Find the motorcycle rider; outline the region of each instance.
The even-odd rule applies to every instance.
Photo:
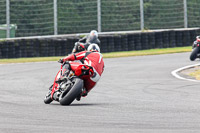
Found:
[[[77,42],[76,42],[74,47],[72,51],[72,53],[75,53],[80,52],[86,50],[87,50],[88,46],[93,43],[100,45],[100,40],[98,38],[98,32],[95,30],[91,30],[93,31],[89,31],[91,32],[86,36],[81,39]]]
[[[67,80],[67,76],[71,70],[75,72],[75,75],[81,77],[82,80],[83,78],[84,84],[84,88],[81,95],[77,97],[78,102],[82,96],[87,96],[88,92],[94,87],[100,78],[104,70],[104,63],[102,55],[100,52],[100,49],[98,45],[96,44],[90,44],[90,45],[87,50],[88,51],[83,51],[78,53],[74,53],[64,58],[59,60],[59,62],[64,64],[63,69],[63,73],[62,77],[56,82],[60,82],[64,80]],[[55,100],[58,99],[58,95],[56,92],[54,97]],[[71,62],[64,63],[67,61],[73,61]],[[75,61],[75,60],[79,60],[80,62]]]
[[[196,47],[198,43],[197,39],[198,40],[200,40],[200,36],[196,36],[196,40],[193,42],[192,49]]]

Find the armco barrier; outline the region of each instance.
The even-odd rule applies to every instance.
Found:
[[[191,46],[196,37],[196,36],[200,34],[200,29],[198,28],[192,29],[184,29],[162,30],[142,32],[138,31],[132,32],[117,32],[101,34],[99,35],[101,52],[127,51],[134,50],[141,50],[148,49],[163,48],[174,47]],[[0,40],[0,58],[10,58],[31,57],[36,57],[59,56],[64,56],[71,53],[73,46],[74,48],[74,43],[80,39],[79,35],[65,35],[61,36],[38,37],[26,38],[20,38],[12,39]]]

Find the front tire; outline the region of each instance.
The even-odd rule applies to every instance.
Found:
[[[44,103],[46,104],[50,104],[53,100],[51,98],[51,93],[53,86],[53,84],[49,89],[49,90],[44,99]]]
[[[199,49],[200,49],[199,47],[195,47],[192,52],[190,56],[190,60],[193,61],[197,58],[197,54],[199,53]]]
[[[66,90],[67,92],[64,91],[60,96],[59,99],[60,104],[63,105],[69,105],[75,100],[77,96],[81,94],[83,86],[83,80],[79,78],[74,78],[72,82],[73,84],[70,90]]]

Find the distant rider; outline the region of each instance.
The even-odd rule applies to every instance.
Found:
[[[72,51],[72,53],[75,53],[80,52],[86,50],[87,50],[88,46],[93,43],[100,45],[100,40],[98,38],[98,32],[95,30],[91,30],[93,31],[89,31],[91,32],[86,36],[81,39],[77,42],[76,42],[74,47]]]
[[[199,42],[200,44],[200,36],[196,36],[196,40],[193,42],[192,49],[196,47]]]
[[[75,72],[75,75],[81,77],[84,81],[84,88],[83,93],[76,99],[79,101],[81,97],[82,96],[86,96],[89,91],[94,87],[100,78],[104,70],[104,63],[102,55],[100,52],[100,49],[98,45],[96,44],[90,44],[87,51],[83,51],[78,53],[74,53],[64,58],[59,60],[60,63],[63,63],[63,74],[62,76],[57,82],[65,80],[67,80],[67,76],[71,70]],[[70,62],[64,63],[67,61],[72,61]],[[75,60],[79,60],[80,62],[75,61]]]

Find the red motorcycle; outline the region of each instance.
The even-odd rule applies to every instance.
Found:
[[[55,101],[54,94],[57,93],[58,100],[57,98],[56,102],[57,101],[62,105],[69,105],[77,98],[79,98],[83,95],[81,95],[84,90],[83,88],[84,84],[83,80],[79,77],[81,76],[75,76],[78,75],[74,73],[78,73],[82,72],[84,74],[88,73],[88,71],[93,71],[92,67],[90,67],[86,65],[81,65],[77,68],[76,72],[73,72],[71,69],[67,76],[67,80],[64,80],[60,82],[57,82],[60,77],[61,77],[63,72],[62,68],[63,66],[66,62],[63,64],[62,64],[60,69],[56,76],[53,84],[49,89],[49,90],[44,99],[44,103],[46,104],[50,104],[54,99]]]

